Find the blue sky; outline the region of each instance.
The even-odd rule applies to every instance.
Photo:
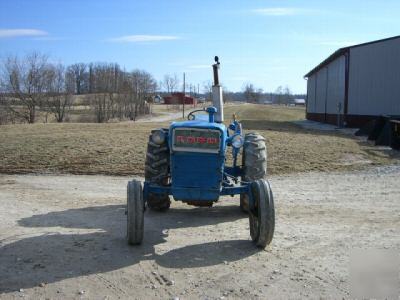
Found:
[[[221,62],[221,79],[226,88],[232,91],[239,91],[245,83],[250,82],[266,91],[273,91],[280,85],[288,85],[293,92],[301,93],[306,91],[306,82],[302,76],[339,47],[388,37],[400,34],[400,1],[387,0],[383,1],[297,1],[293,0],[267,1],[256,0],[252,1],[221,0],[181,1],[170,0],[158,1],[116,1],[38,0],[34,1],[0,0],[0,57],[15,53],[21,55],[34,50],[50,55],[52,60],[70,64],[76,62],[117,62],[128,70],[139,68],[149,71],[160,81],[166,73],[186,73],[187,81],[197,85],[212,78],[211,66],[214,55],[219,55]]]

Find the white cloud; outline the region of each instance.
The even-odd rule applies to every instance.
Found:
[[[177,36],[163,35],[126,35],[128,36],[123,36],[109,39],[108,41],[111,42],[131,43],[150,42],[162,41],[177,40],[181,38]]]
[[[265,8],[253,9],[252,12],[260,15],[269,16],[288,16],[304,14],[316,13],[319,11],[311,9],[307,9],[291,7],[267,7],[269,8]]]
[[[48,35],[48,33],[44,31],[35,29],[0,29],[0,38],[5,38],[24,37],[33,37],[44,36]]]

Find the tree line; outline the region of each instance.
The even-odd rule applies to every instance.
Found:
[[[294,103],[294,98],[298,97],[305,100],[306,95],[294,95],[291,91],[288,86],[282,87],[284,86],[278,86],[275,91],[270,93],[266,93],[260,88],[255,87],[252,83],[246,83],[243,87],[241,95],[239,97],[250,103],[259,103],[265,101],[276,104],[282,104],[286,105]]]
[[[36,52],[20,57],[10,55],[3,60],[0,65],[0,124],[25,122],[30,123],[36,122],[39,113],[46,116],[51,115],[58,122],[66,121],[71,110],[80,106],[93,117],[92,121],[102,123],[112,119],[123,120],[135,120],[140,115],[149,113],[152,100],[156,93],[165,94],[159,91],[163,89],[167,94],[183,90],[181,82],[176,74],[167,74],[159,84],[151,74],[143,70],[126,71],[116,63],[77,63],[67,66],[53,61],[46,55]],[[297,95],[293,95],[288,87],[278,87],[274,93],[266,93],[260,88],[255,87],[252,83],[248,83],[243,86],[242,92],[232,93],[224,88],[224,101],[244,101],[254,103],[260,103],[271,102],[279,104],[291,104]],[[212,81],[205,81],[202,85],[202,95],[199,91],[200,87],[186,82],[185,91],[197,97],[203,97],[211,101],[212,87]],[[77,101],[79,94],[83,96]]]
[[[97,122],[106,122],[113,118],[135,120],[138,115],[147,113],[149,109],[148,104],[157,89],[157,82],[151,74],[143,70],[135,70],[128,72],[124,70],[116,63],[78,63],[67,66],[52,62],[47,55],[34,52],[20,58],[16,56],[9,56],[5,58],[0,67],[0,122],[20,122],[35,123],[39,111],[52,114],[57,122],[63,122],[74,103],[75,95],[87,95],[88,103],[95,116]]]

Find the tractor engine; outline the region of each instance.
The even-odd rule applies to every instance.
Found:
[[[210,206],[214,201],[218,200],[219,196],[223,177],[226,146],[225,142],[226,138],[226,127],[222,124],[197,121],[189,121],[185,122],[172,123],[169,133],[169,140],[171,156],[171,168],[170,166],[171,180],[173,182],[172,193],[174,198],[191,204],[195,204],[203,206]]]

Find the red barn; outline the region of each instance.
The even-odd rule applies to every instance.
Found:
[[[171,96],[167,96],[163,97],[164,99],[164,104],[183,104],[196,105],[197,103],[196,99],[193,97],[187,95],[183,95],[185,94],[181,92],[175,92],[177,93],[172,93]]]

